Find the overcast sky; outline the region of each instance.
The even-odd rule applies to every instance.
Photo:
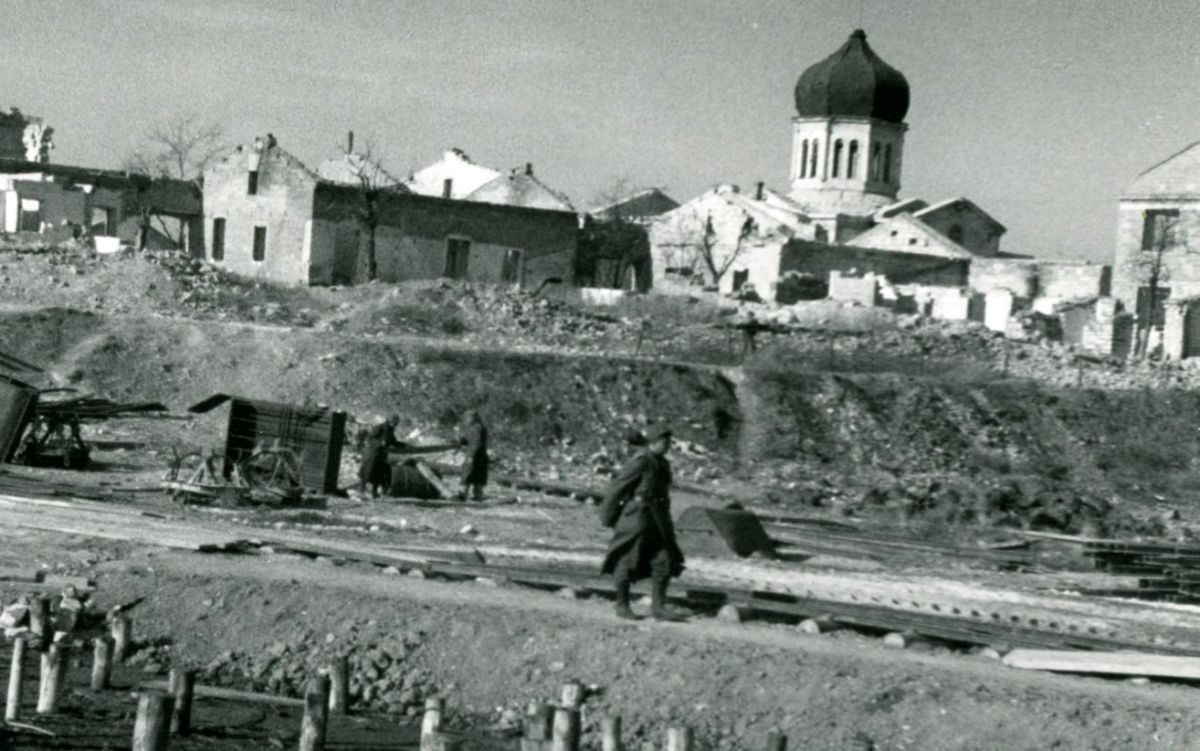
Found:
[[[1010,228],[1001,247],[1014,252],[1107,260],[1113,251],[1116,197],[1137,173],[1200,137],[1200,6],[1193,0],[641,0],[430,0],[221,2],[217,0],[0,0],[0,105],[40,115],[56,130],[55,162],[116,167],[149,124],[190,112],[225,125],[233,142],[271,131],[282,146],[313,166],[332,152],[350,130],[374,138],[389,170],[402,175],[437,158],[446,148],[461,147],[480,163],[502,169],[532,162],[539,176],[583,207],[621,176],[638,185],[660,185],[682,201],[721,181],[751,187],[758,179],[786,191],[794,81],[807,66],[829,55],[861,24],[876,52],[906,75],[912,89],[902,195],[932,200],[961,195],[972,199]]]

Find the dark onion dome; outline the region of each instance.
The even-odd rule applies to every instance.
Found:
[[[828,58],[811,66],[801,74],[795,89],[795,102],[799,116],[849,116],[870,117],[897,123],[903,122],[910,103],[909,86],[904,76],[877,56],[867,43],[865,32],[860,29],[853,32],[846,43]]]

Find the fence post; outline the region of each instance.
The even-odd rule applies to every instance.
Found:
[[[170,691],[174,698],[174,705],[171,724],[171,731],[176,734],[183,735],[189,734],[191,729],[191,717],[196,670],[181,668],[172,668],[170,672]]]
[[[622,751],[621,735],[622,729],[622,720],[620,716],[610,716],[602,719],[601,726],[601,732],[602,736],[601,741],[602,751]]]
[[[421,751],[436,751],[438,744],[438,739],[445,711],[445,700],[437,696],[426,699],[424,713],[421,726],[420,745]]]
[[[173,710],[174,698],[169,693],[154,690],[140,692],[134,731],[132,751],[166,751],[168,747],[170,719]]]
[[[306,687],[304,712],[299,743],[299,751],[324,751],[326,737],[330,683],[329,675],[319,675],[310,678]]]
[[[68,655],[69,649],[65,643],[57,643],[51,645],[50,649],[41,656],[41,670],[38,701],[36,710],[39,715],[50,714],[56,711],[58,701],[65,679],[68,663]]]
[[[5,722],[13,722],[19,720],[24,684],[24,673],[23,666],[26,638],[19,636],[14,639],[7,694],[5,717]]]
[[[93,662],[90,685],[91,689],[99,691],[108,688],[110,684],[112,652],[112,643],[109,638],[102,636],[93,639]]]
[[[580,712],[576,709],[560,708],[555,713],[550,750],[555,751],[579,751],[580,731]]]

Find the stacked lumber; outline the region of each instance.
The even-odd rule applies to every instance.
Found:
[[[157,402],[118,403],[108,399],[87,395],[48,400],[43,397],[49,392],[43,392],[36,404],[35,411],[38,416],[50,417],[62,420],[103,420],[135,414],[167,411],[167,406]]]
[[[1083,540],[1083,555],[1092,560],[1097,569],[1115,574],[1140,576],[1137,588],[1094,589],[1085,591],[1086,594],[1163,601],[1190,604],[1200,604],[1200,546],[1168,543],[1124,541]]]
[[[826,555],[883,562],[904,561],[932,557],[948,557],[988,564],[1007,571],[1030,570],[1035,562],[1027,542],[1021,541],[990,547],[969,547],[944,544],[920,539],[909,535],[853,528],[847,525],[833,526],[821,520],[794,520],[765,524],[768,530],[778,542],[788,545],[792,550],[815,555]]]

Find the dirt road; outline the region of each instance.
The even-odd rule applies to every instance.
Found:
[[[134,659],[136,667],[151,674],[173,659],[201,665],[222,683],[288,691],[290,675],[303,676],[337,651],[366,657],[385,652],[390,662],[358,686],[360,697],[368,684],[391,696],[408,690],[445,695],[461,723],[502,736],[530,699],[552,700],[562,682],[575,678],[598,689],[586,704],[585,725],[590,740],[601,715],[621,713],[631,745],[660,742],[668,724],[691,724],[706,749],[760,749],[767,731],[786,731],[795,749],[1187,749],[1200,738],[1194,689],[1018,672],[985,658],[941,650],[892,652],[875,639],[856,634],[802,635],[789,626],[757,623],[738,625],[706,620],[682,624],[625,624],[610,615],[610,604],[476,584],[453,584],[389,575],[374,567],[317,562],[282,554],[247,556],[199,554],[34,531],[5,531],[5,559],[30,558],[71,570],[87,567],[99,575],[98,605],[105,606],[146,595],[134,618],[140,641],[165,645]],[[413,719],[412,709],[388,699],[381,708],[391,723]]]

